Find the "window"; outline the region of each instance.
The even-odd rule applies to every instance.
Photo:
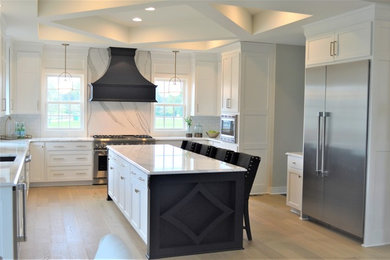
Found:
[[[83,83],[83,75],[72,75],[72,89],[61,88],[59,85],[58,73],[57,75],[46,75],[46,100],[47,104],[46,111],[46,128],[49,130],[81,130],[83,127],[83,93],[82,89]]]
[[[185,101],[185,90],[187,82],[185,80],[181,80],[177,86],[169,85],[169,78],[156,78],[154,83],[158,86],[156,90],[156,98],[158,102],[154,106],[154,128],[158,130],[161,129],[172,129],[179,130],[184,129]]]

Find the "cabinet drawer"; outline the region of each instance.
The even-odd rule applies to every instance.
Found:
[[[131,169],[131,176],[133,180],[137,182],[144,183],[146,184],[148,179],[148,175],[146,174],[142,171],[136,167],[132,166]]]
[[[77,151],[84,150],[91,150],[92,152],[92,143],[90,142],[46,142],[46,149],[47,151],[54,150],[62,150],[60,151],[67,150],[73,150]]]
[[[48,166],[57,166],[76,165],[92,165],[92,152],[86,151],[52,151],[47,153],[47,162]]]
[[[303,159],[300,157],[288,156],[288,167],[290,168],[294,168],[299,170],[303,170]]]
[[[63,167],[57,166],[59,167],[49,167],[47,168],[48,172],[48,180],[51,181],[73,181],[88,180],[92,180],[92,166],[72,167]]]

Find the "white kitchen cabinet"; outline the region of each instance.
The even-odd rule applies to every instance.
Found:
[[[239,113],[239,92],[240,70],[240,52],[235,51],[231,52],[222,54],[222,63],[221,78],[222,82],[221,87],[221,113]]]
[[[11,92],[11,114],[39,114],[40,112],[41,67],[41,51],[15,51],[14,56],[15,65],[11,67],[12,71]]]
[[[302,199],[303,177],[303,159],[301,154],[293,153],[287,153],[288,158],[287,159],[287,189],[286,204],[292,208],[292,212],[300,214],[302,207]]]
[[[218,66],[216,57],[211,56],[212,60],[204,60],[206,58],[196,57],[194,68],[194,85],[192,89],[193,106],[191,111],[191,115],[196,116],[215,116],[219,115],[218,102],[215,101],[218,99],[218,87],[217,80],[218,70]]]
[[[45,143],[43,142],[31,142],[29,148],[30,152],[32,160],[31,159],[30,166],[30,182],[43,182],[47,180],[46,168],[45,161]]]
[[[7,61],[6,48],[5,33],[5,29],[2,21],[0,19],[0,116],[4,116],[6,112],[6,65]]]
[[[147,242],[148,222],[148,176],[136,167],[116,154],[109,151],[108,185],[108,194],[136,231],[146,243]]]
[[[306,46],[306,66],[321,64],[329,64],[334,62],[350,60],[367,57],[370,57],[371,53],[371,22],[360,23],[339,29],[339,30],[323,34],[307,37]]]
[[[148,189],[147,184],[148,176],[140,170],[134,166],[133,166],[131,171],[132,175],[132,180],[133,188],[132,186],[131,209],[131,223],[136,230],[144,241],[147,242],[148,218]]]
[[[62,142],[56,141],[48,142],[34,142],[30,143],[30,151],[32,155],[32,161],[30,167],[31,182],[35,185],[55,185],[54,183],[59,182],[92,181],[93,159],[93,154],[92,143],[88,141],[78,141]]]

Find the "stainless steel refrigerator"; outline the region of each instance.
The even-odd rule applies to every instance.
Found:
[[[304,164],[302,213],[308,217],[342,230],[359,238],[363,238],[365,198],[365,184],[366,174],[368,105],[369,87],[369,60],[306,69],[304,123]]]

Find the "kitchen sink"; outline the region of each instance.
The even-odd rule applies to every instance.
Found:
[[[0,156],[0,162],[13,162],[15,160],[16,156]]]

